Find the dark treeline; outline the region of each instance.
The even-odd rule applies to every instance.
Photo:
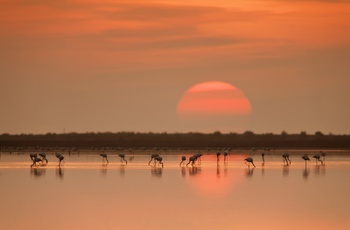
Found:
[[[249,130],[242,134],[233,133],[225,134],[218,132],[208,134],[198,133],[138,133],[130,132],[108,133],[76,133],[58,134],[50,133],[42,135],[24,134],[16,135],[4,134],[0,135],[0,145],[2,148],[11,147],[50,147],[81,148],[100,148],[104,147],[141,148],[198,148],[254,148],[323,148],[350,149],[350,135],[333,135],[331,134],[325,135],[320,132],[311,135],[304,132],[297,134],[288,134],[284,132],[277,134],[268,133],[264,134],[255,134]]]

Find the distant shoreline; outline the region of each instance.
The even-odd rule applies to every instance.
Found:
[[[33,150],[53,151],[62,149],[73,152],[77,150],[85,151],[123,151],[127,150],[142,151],[167,151],[174,150],[178,151],[185,150],[222,150],[226,149],[239,150],[257,150],[261,151],[278,150],[325,149],[350,150],[350,135],[325,135],[319,132],[311,135],[304,132],[297,134],[274,134],[270,133],[264,134],[255,134],[252,132],[248,131],[242,134],[233,133],[227,134],[216,132],[208,134],[198,133],[137,133],[131,132],[109,133],[86,133],[50,134],[40,135],[24,134],[16,135],[4,134],[0,135],[0,151],[5,152],[8,150],[16,151]]]

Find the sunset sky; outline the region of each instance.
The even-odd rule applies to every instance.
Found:
[[[164,0],[160,1],[136,0],[49,0],[0,0],[0,133],[95,132],[115,132],[124,131],[147,132],[186,132],[176,107],[189,88],[204,82],[222,82],[230,84],[240,90],[251,106],[251,111],[243,126],[232,123],[223,123],[219,116],[211,119],[217,119],[217,127],[208,126],[196,127],[194,131],[208,131],[239,132],[250,130],[256,133],[281,132],[295,133],[320,131],[326,134],[350,134],[350,1],[334,0],[236,0]]]

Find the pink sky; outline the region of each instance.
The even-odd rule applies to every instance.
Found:
[[[311,133],[317,131],[349,134],[350,126],[349,90],[350,80],[350,1],[309,0],[305,1],[274,0],[216,1],[203,0],[123,1],[94,1],[64,0],[44,1],[0,0],[0,96],[2,111],[0,117],[0,133],[26,133],[106,131],[175,132],[184,131],[179,128],[176,107],[185,92],[194,85],[208,81],[220,81],[229,83],[242,90],[251,103],[252,109],[250,120],[244,128],[258,133],[286,131],[290,133],[306,132]],[[237,131],[236,127],[232,127],[232,132]]]

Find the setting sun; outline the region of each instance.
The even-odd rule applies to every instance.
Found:
[[[246,115],[251,113],[251,106],[249,101],[242,91],[231,85],[227,83],[221,82],[206,82],[199,84],[195,85],[188,90],[183,96],[179,102],[177,106],[177,112],[182,115],[201,115],[205,116],[210,115]]]
[[[251,105],[249,100],[241,90],[234,86],[228,83],[215,81],[210,82],[206,82],[195,85],[187,90],[177,104],[177,113],[179,118],[180,126],[183,130],[191,130],[205,132],[211,132],[216,130],[229,131],[243,131],[246,127],[252,110]]]

